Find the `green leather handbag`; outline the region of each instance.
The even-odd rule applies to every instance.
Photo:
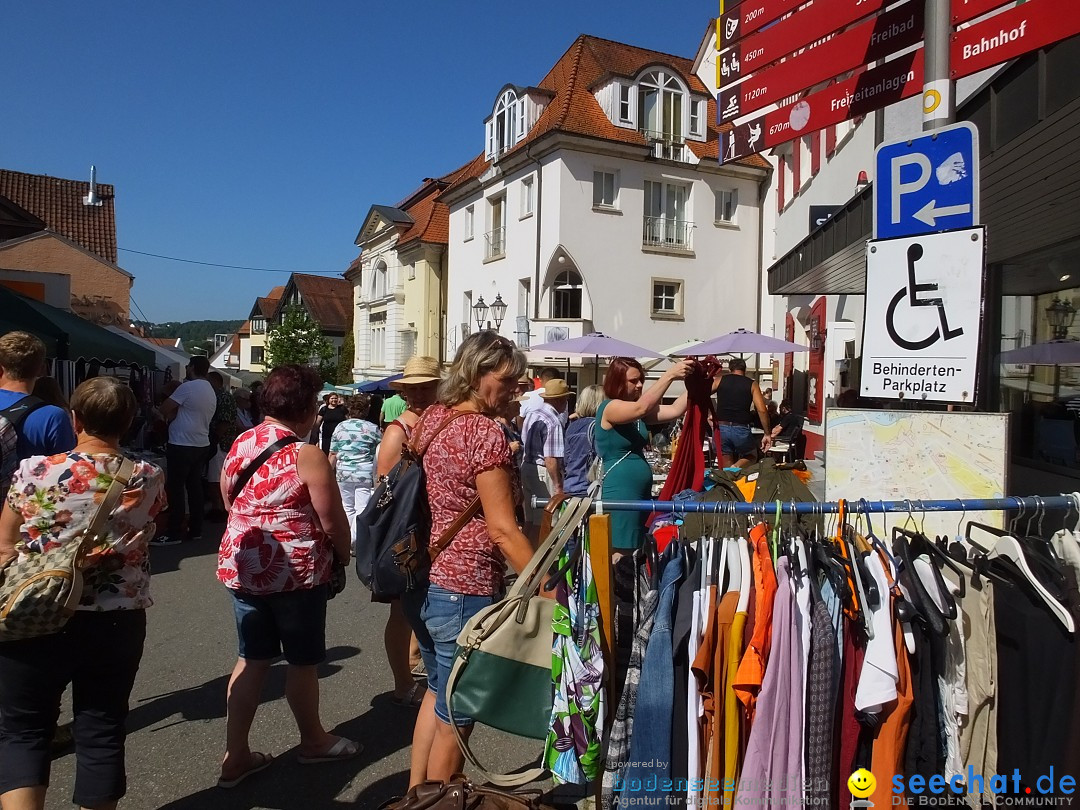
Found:
[[[538,740],[546,740],[550,728],[553,699],[552,662],[554,601],[539,595],[544,578],[592,506],[590,498],[572,498],[567,501],[553,527],[504,599],[478,612],[466,623],[457,640],[458,648],[446,686],[446,701],[451,722],[464,755],[489,783],[501,786],[521,785],[540,777],[546,769],[536,768],[510,775],[493,774],[483,768],[454,724],[454,713],[469,716],[479,722],[512,734]]]

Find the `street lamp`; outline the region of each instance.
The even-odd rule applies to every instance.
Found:
[[[501,294],[497,294],[496,298],[490,307],[490,313],[494,321],[497,332],[500,328],[507,311],[508,306],[501,297]]]
[[[1048,321],[1052,329],[1052,336],[1055,341],[1067,338],[1069,330],[1073,324],[1077,313],[1076,307],[1069,301],[1063,301],[1055,296],[1052,304],[1045,309]]]
[[[811,318],[809,325],[809,340],[810,348],[815,352],[820,352],[824,349],[826,334],[825,330],[820,330],[817,318]]]
[[[482,294],[472,308],[474,315],[475,321],[477,325],[477,329],[480,330],[484,328],[484,324],[489,308],[488,306],[484,301]]]

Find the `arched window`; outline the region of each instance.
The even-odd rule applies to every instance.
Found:
[[[386,263],[380,260],[373,266],[372,276],[370,284],[370,297],[374,300],[387,296],[387,268]]]
[[[582,299],[583,283],[582,278],[576,270],[565,270],[556,277],[552,291],[552,317],[556,319],[580,319],[582,315]]]
[[[498,153],[504,152],[514,144],[517,130],[517,115],[518,107],[516,94],[511,90],[507,90],[500,96],[494,111],[494,131]]]
[[[639,129],[654,138],[673,139],[680,139],[684,136],[683,127],[684,91],[681,82],[672,72],[664,70],[654,70],[642,76],[639,82]]]

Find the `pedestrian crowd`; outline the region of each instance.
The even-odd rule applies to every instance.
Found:
[[[448,781],[465,766],[446,704],[445,688],[462,626],[477,612],[503,598],[508,569],[520,573],[536,548],[544,510],[533,502],[592,492],[609,501],[650,498],[654,475],[645,454],[653,431],[686,413],[686,393],[666,402],[668,389],[693,371],[695,360],[676,361],[647,388],[645,369],[633,358],[613,358],[602,383],[575,391],[554,368],[541,369],[536,380],[526,374],[526,358],[511,341],[484,330],[464,340],[447,369],[432,357],[412,357],[379,410],[365,394],[319,400],[323,381],[311,367],[283,366],[273,369],[257,392],[230,392],[204,357],[192,357],[187,380],[171,388],[157,410],[167,425],[166,472],[140,461],[104,531],[84,561],[84,587],[76,612],[60,633],[0,643],[0,806],[5,810],[43,808],[61,695],[72,687],[77,770],[73,801],[85,808],[112,808],[125,795],[124,724],[146,634],[145,609],[151,605],[149,545],[200,540],[206,503],[226,521],[218,552],[217,578],[231,594],[239,651],[227,687],[226,739],[218,786],[229,790],[272,764],[274,756],[251,747],[250,732],[272,662],[286,660],[286,698],[298,730],[300,763],[314,764],[356,757],[363,745],[328,732],[320,719],[318,665],[325,659],[327,602],[345,587],[345,572],[355,551],[356,523],[379,484],[398,464],[406,446],[423,446],[432,537],[439,537],[479,498],[480,507],[433,562],[426,582],[390,602],[383,640],[396,705],[417,710],[411,754],[410,787],[428,780]],[[91,377],[76,388],[69,401],[44,386],[45,346],[26,332],[0,336],[0,486],[7,496],[0,520],[0,565],[80,539],[124,459],[123,442],[137,413],[136,397],[115,377]],[[756,414],[764,448],[799,421],[782,407],[777,415],[741,361],[715,384],[717,449],[725,464],[745,463],[756,449],[749,426]],[[634,550],[644,541],[643,514],[616,512],[611,533],[616,554]],[[453,721],[467,738],[474,721],[456,712]],[[167,504],[167,529],[155,537],[155,518]]]

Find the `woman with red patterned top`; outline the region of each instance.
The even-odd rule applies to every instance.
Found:
[[[439,402],[428,408],[415,431],[420,447],[430,441],[423,460],[432,515],[431,538],[438,538],[479,494],[483,513],[471,519],[434,560],[426,587],[404,594],[403,605],[419,641],[428,676],[428,688],[417,719],[412,743],[410,787],[431,780],[446,782],[463,768],[464,760],[453,734],[445,701],[445,686],[453,662],[457,636],[468,619],[503,596],[506,562],[519,573],[531,559],[533,548],[516,521],[515,507],[520,498],[520,484],[505,434],[492,417],[516,395],[517,381],[525,369],[526,358],[510,341],[488,330],[466,338],[439,387]],[[466,737],[474,721],[457,714],[454,719]],[[453,414],[463,414],[442,432],[438,428]]]
[[[273,369],[259,395],[265,421],[237,437],[223,465],[221,491],[229,516],[219,551],[217,577],[233,594],[240,655],[229,682],[227,704],[227,744],[218,786],[233,787],[271,763],[270,755],[251,751],[248,737],[269,668],[280,654],[287,660],[286,694],[300,733],[299,762],[306,764],[339,760],[357,755],[362,747],[356,742],[327,733],[320,719],[317,667],[325,658],[326,609],[334,563],[347,564],[351,555],[350,531],[333,471],[321,449],[304,441],[314,426],[321,377],[310,367],[286,365]],[[231,492],[243,472],[270,447],[282,441],[286,441],[257,468],[232,501]]]

